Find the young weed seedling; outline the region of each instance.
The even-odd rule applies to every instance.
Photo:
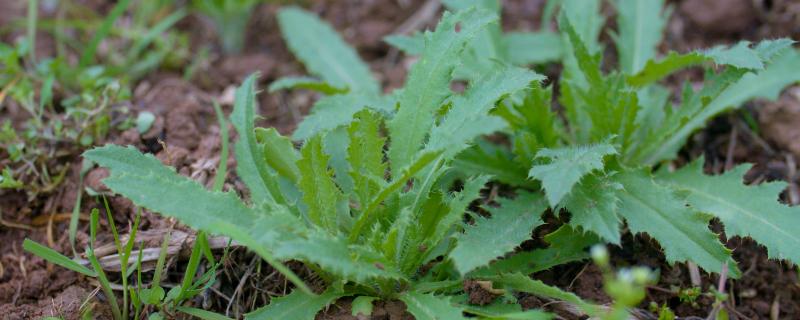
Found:
[[[477,137],[503,128],[503,121],[488,114],[498,101],[526,89],[543,78],[532,71],[501,65],[473,81],[462,95],[450,91],[452,75],[468,42],[498,18],[493,12],[474,8],[446,14],[434,31],[425,34],[425,47],[409,75],[405,87],[389,95],[382,95],[366,64],[329,27],[307,12],[292,8],[281,11],[279,18],[290,45],[311,72],[322,79],[294,78],[274,84],[272,89],[297,86],[320,89],[330,94],[318,102],[313,113],[293,135],[303,142],[299,151],[274,129],[254,128],[256,76],[249,77],[237,91],[231,119],[240,137],[235,146],[236,171],[249,190],[250,202],[243,202],[234,193],[209,191],[153,158],[132,148],[111,145],[87,151],[83,156],[112,171],[104,183],[115,192],[148,209],[175,218],[199,230],[226,235],[256,252],[297,287],[293,292],[246,316],[250,319],[313,319],[317,312],[340,297],[354,296],[354,312],[368,313],[375,299],[401,299],[417,319],[461,319],[463,312],[488,317],[544,317],[539,311],[522,311],[510,291],[524,291],[570,301],[590,313],[595,309],[575,296],[526,277],[523,269],[507,269],[508,265],[486,266],[530,237],[547,205],[544,195],[521,191],[516,198],[499,198],[499,207],[481,205],[493,215],[487,218],[471,213],[473,223],[465,226],[464,213],[469,212],[490,176],[476,175],[464,179],[461,186],[453,189],[449,175],[453,159]],[[594,243],[594,239],[577,234],[567,227],[553,233],[547,240],[574,239],[558,253],[548,250],[532,252],[542,260],[535,267],[586,257],[583,249]],[[460,292],[463,277],[478,277],[492,282],[500,291],[510,293],[487,307],[468,305]],[[323,293],[315,293],[281,261],[300,260],[328,285]]]
[[[599,29],[594,28],[594,22],[603,19],[597,11],[593,17],[581,17],[586,11],[562,5],[559,25],[566,49],[557,100],[563,108],[563,118],[551,110],[552,88],[535,87],[519,100],[506,99],[492,112],[506,121],[510,147],[481,143],[458,156],[453,165],[468,173],[493,173],[498,181],[531,190],[543,190],[550,208],[570,212],[569,225],[599,236],[608,243],[619,244],[624,220],[632,233],[646,233],[660,243],[669,262],[692,261],[707,271],[720,272],[725,264],[731,266],[732,275],[738,275],[730,252],[709,229],[709,219],[718,218],[724,226],[727,236],[751,237],[768,249],[770,257],[800,262],[800,239],[792,229],[800,220],[800,209],[780,205],[776,199],[785,186],[781,183],[768,183],[757,186],[744,186],[741,179],[751,166],[745,164],[719,176],[703,175],[701,158],[676,171],[669,170],[669,165],[691,134],[700,129],[713,117],[755,98],[775,99],[782,88],[800,80],[800,75],[792,71],[800,67],[800,54],[791,47],[793,41],[786,39],[766,40],[756,44],[745,42],[682,54],[673,52],[657,60],[655,54],[667,16],[661,14],[662,1],[616,1],[618,33],[614,34],[619,60],[619,69],[606,73],[601,70],[602,51],[596,39]],[[673,73],[691,66],[708,66],[700,89],[686,84],[678,97],[672,97],[669,90],[657,82]]]

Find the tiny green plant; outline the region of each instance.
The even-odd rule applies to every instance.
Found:
[[[223,52],[227,54],[233,54],[240,53],[244,47],[247,24],[255,6],[265,0],[193,0],[192,3],[194,9],[211,19],[218,34],[221,44]]]
[[[602,50],[597,40],[600,13],[562,4],[558,23],[566,50],[563,59],[564,71],[558,83],[560,96],[555,98],[563,109],[563,115],[552,110],[553,87],[533,87],[520,100],[506,99],[492,113],[504,119],[508,126],[501,131],[510,139],[508,145],[479,143],[458,156],[453,165],[468,173],[493,173],[496,180],[527,190],[542,191],[551,209],[568,211],[567,224],[600,237],[606,242],[619,245],[624,221],[632,233],[646,233],[660,243],[669,263],[691,261],[710,272],[720,272],[725,264],[731,266],[731,276],[739,276],[730,252],[709,228],[710,218],[718,218],[724,226],[727,236],[751,237],[766,247],[771,258],[800,262],[800,239],[790,226],[800,224],[800,210],[776,202],[784,183],[767,183],[757,186],[745,186],[741,180],[751,166],[742,165],[716,177],[704,174],[702,157],[677,170],[670,170],[670,164],[691,134],[700,129],[713,117],[755,98],[775,99],[783,88],[800,80],[800,75],[792,71],[800,66],[800,54],[792,48],[793,41],[786,39],[766,40],[756,44],[746,42],[680,54],[672,52],[658,59],[655,54],[667,16],[662,13],[663,1],[616,1],[618,30],[613,36],[619,55],[618,68],[608,72],[601,71]],[[692,66],[707,67],[701,89],[686,84],[676,98],[659,81],[671,74]]]
[[[489,26],[483,30],[469,43],[467,48],[462,52],[463,63],[455,70],[455,77],[461,79],[469,79],[478,76],[495,67],[498,62],[512,65],[523,66],[553,62],[560,60],[563,54],[562,40],[558,33],[550,31],[549,26],[543,25],[542,29],[536,32],[503,32],[500,23]],[[419,55],[424,47],[424,37],[422,33],[415,33],[409,36],[403,35],[392,35],[385,38],[386,42],[409,55]],[[474,6],[492,11],[499,15],[501,11],[501,2],[497,0],[445,0],[444,5],[449,9],[455,11],[468,9]],[[554,5],[557,1],[551,1]]]
[[[477,202],[489,176],[480,174],[465,178],[457,188],[448,177],[453,159],[477,137],[501,129],[502,119],[488,115],[497,102],[527,88],[544,78],[530,70],[509,66],[498,67],[470,82],[470,88],[460,94],[450,91],[453,71],[459,65],[461,53],[473,37],[497,20],[495,12],[473,8],[445,14],[435,30],[426,33],[420,60],[410,71],[405,88],[384,96],[366,66],[329,26],[301,9],[287,8],[278,17],[290,46],[314,75],[324,79],[292,78],[273,85],[272,89],[291,87],[322,88],[329,94],[317,103],[314,114],[293,135],[303,143],[298,151],[291,140],[271,128],[254,128],[256,76],[251,76],[238,88],[231,120],[239,135],[234,148],[238,175],[247,187],[250,201],[245,202],[232,192],[210,191],[134,148],[110,145],[85,152],[83,156],[112,171],[104,183],[115,192],[148,209],[176,218],[197,230],[226,235],[253,250],[296,286],[294,291],[247,315],[247,319],[313,319],[319,310],[341,297],[355,297],[355,313],[367,314],[376,299],[401,299],[417,319],[463,319],[463,312],[484,317],[540,319],[547,316],[539,311],[522,311],[511,292],[527,292],[570,301],[591,314],[596,308],[575,296],[529,278],[524,272],[586,257],[584,249],[597,241],[564,226],[546,238],[554,246],[492,263],[530,237],[531,229],[543,223],[540,218],[548,203],[543,195],[521,191],[516,197],[497,199],[498,206]],[[508,293],[487,307],[470,306],[461,296],[463,278],[482,278]],[[314,292],[282,262],[289,260],[301,261],[327,284],[323,292]],[[476,214],[476,205],[492,213],[489,218]],[[337,115],[338,119],[321,119],[319,114]],[[538,258],[532,266],[529,259]]]
[[[4,173],[0,188],[24,189],[32,200],[39,194],[54,191],[69,171],[60,159],[75,149],[88,147],[105,139],[112,130],[125,130],[133,125],[133,120],[112,118],[112,114],[125,115],[129,113],[127,101],[132,96],[128,84],[158,67],[180,63],[182,35],[169,29],[187,14],[182,8],[171,12],[171,5],[162,1],[142,2],[132,5],[130,1],[118,1],[106,18],[72,20],[71,14],[60,14],[54,19],[39,19],[36,14],[40,1],[30,0],[27,23],[28,35],[24,40],[0,45],[0,67],[4,71],[0,77],[0,106],[14,105],[27,112],[28,119],[21,123],[12,123],[9,119],[0,124],[0,166]],[[53,33],[57,50],[55,56],[35,56],[36,30]],[[114,25],[128,12],[136,17],[134,23],[124,31]],[[102,55],[97,54],[102,43],[114,48]],[[58,10],[67,12],[70,3],[58,2]],[[157,11],[158,21],[141,18]],[[69,59],[73,50],[81,58],[74,63]]]

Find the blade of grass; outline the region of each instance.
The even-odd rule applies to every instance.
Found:
[[[204,320],[233,320],[231,318],[212,312],[201,309],[188,307],[177,307],[176,310],[194,317]]]
[[[140,319],[140,315],[142,307],[142,305],[140,297],[141,297],[140,293],[143,285],[142,278],[142,268],[141,268],[143,256],[143,247],[141,242],[140,242],[138,255],[136,267],[137,273],[136,297],[136,303],[134,307],[135,309],[135,314],[134,319]]]
[[[124,319],[128,319],[128,279],[129,275],[128,269],[129,263],[129,259],[140,220],[141,210],[142,209],[138,208],[133,227],[129,234],[129,238],[124,247],[124,251],[117,253],[121,256],[120,267],[122,276],[123,296],[122,315]]]
[[[79,68],[81,69],[94,62],[97,48],[102,40],[108,36],[114,23],[125,11],[132,0],[121,0],[114,6],[108,16],[104,20],[100,26],[95,32],[88,45],[83,50],[79,62]]]
[[[65,268],[82,274],[90,277],[94,277],[96,276],[95,272],[61,254],[54,250],[40,244],[32,240],[26,238],[23,243],[23,249],[31,253],[44,259],[49,262]]]
[[[106,216],[108,221],[109,227],[112,232],[113,237],[116,248],[118,253],[123,252],[120,240],[118,231],[115,224],[106,196],[103,196],[104,207],[106,212]]]
[[[114,315],[115,319],[123,319],[122,316],[119,305],[114,294],[110,284],[97,258],[94,253],[92,248],[87,248],[86,254],[94,270],[95,270],[96,276],[107,299],[110,303],[113,315]]]
[[[38,18],[38,0],[28,0],[27,21],[27,37],[29,53],[29,57],[32,63],[36,62],[35,52],[36,38],[36,33]]]
[[[181,8],[168,16],[155,25],[151,27],[147,33],[137,40],[129,51],[127,57],[128,65],[131,65],[139,56],[139,55],[154,39],[167,30],[187,15],[187,11],[185,8]]]
[[[182,279],[180,292],[177,299],[175,300],[180,301],[186,298],[187,294],[192,283],[201,259],[201,253],[204,251],[200,248],[203,246],[200,241],[196,241],[191,253],[191,255]],[[197,234],[198,239],[206,236],[202,231]]]
[[[93,208],[90,215],[90,241],[89,245],[91,248],[95,248],[95,243],[99,221],[99,211],[97,208]]]
[[[197,234],[194,248],[193,246],[189,262],[184,273],[180,293],[177,299],[179,301],[186,299],[200,263],[201,253],[204,253],[211,264],[214,264],[214,260],[209,248],[205,232],[201,231]],[[220,127],[221,151],[217,172],[212,189],[213,191],[218,192],[222,191],[227,171],[228,147],[228,128],[223,111],[218,103],[214,101],[213,105]]]
[[[227,172],[227,162],[229,153],[228,138],[229,140],[227,120],[225,120],[225,116],[221,108],[215,100],[213,106],[219,123],[220,129],[221,149],[220,158],[212,190],[216,192],[222,191],[222,190]]]
[[[73,210],[70,219],[70,223],[68,229],[68,235],[71,248],[74,256],[77,256],[75,245],[78,224],[79,220],[81,203],[82,203],[83,179],[84,177],[93,164],[92,162],[87,160],[83,160],[82,164],[82,168],[80,172],[79,177],[77,196]],[[92,236],[92,240],[94,239]]]
[[[170,240],[171,234],[171,230],[164,235],[164,239],[162,243],[161,248],[157,262],[153,279],[151,284],[151,288],[155,287],[160,285],[161,276],[163,272],[165,265],[166,257]]]

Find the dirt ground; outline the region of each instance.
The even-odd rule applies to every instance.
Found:
[[[130,105],[134,114],[148,110],[157,116],[151,131],[141,135],[135,129],[113,133],[106,142],[131,145],[153,153],[185,175],[210,185],[220,158],[219,130],[211,103],[215,98],[225,102],[224,111],[230,113],[231,89],[252,72],[260,71],[259,88],[282,76],[304,74],[303,68],[294,60],[281,39],[274,16],[278,5],[259,5],[249,25],[245,52],[236,56],[213,55],[188,82],[175,72],[155,72],[136,83]],[[30,199],[22,192],[0,191],[0,314],[5,319],[28,319],[54,315],[74,318],[87,297],[95,295],[99,319],[110,316],[102,307],[105,297],[95,288],[97,284],[75,273],[48,264],[22,250],[22,240],[27,237],[65,253],[71,251],[67,237],[68,213],[72,211],[79,190],[80,150],[73,150],[53,160],[68,166],[67,180],[58,188]],[[800,87],[787,89],[776,103],[754,101],[737,113],[720,117],[705,130],[696,134],[680,154],[684,162],[705,154],[709,172],[720,172],[743,161],[755,164],[747,179],[754,183],[773,180],[785,180],[791,185],[781,198],[788,203],[800,204],[796,158],[800,160]],[[746,39],[753,40],[778,37],[800,38],[800,3],[790,0],[669,0],[674,9],[661,50],[683,51]],[[355,46],[387,90],[401,86],[410,61],[381,41],[385,35],[424,28],[433,25],[441,10],[422,0],[311,0],[308,7],[333,24],[349,43]],[[750,240],[726,239],[744,273],[741,279],[727,282],[733,303],[729,311],[733,319],[800,319],[800,281],[796,265],[767,259],[766,251]],[[287,292],[286,282],[252,254],[235,248],[211,291],[198,298],[197,305],[237,316],[269,302],[269,297]],[[693,303],[681,300],[671,289],[693,287],[686,265],[667,266],[658,246],[645,236],[625,236],[622,247],[611,249],[616,266],[643,265],[660,270],[660,282],[648,290],[647,300],[640,307],[646,319],[650,303],[669,305],[680,317],[707,317],[713,300],[702,295]],[[284,134],[291,132],[316,98],[309,92],[298,91],[259,95],[261,125],[277,127]],[[602,290],[601,271],[587,262],[565,265],[535,274],[536,278],[574,292],[581,297],[600,303],[610,302]],[[507,30],[537,30],[545,0],[516,0],[504,1],[503,22]],[[189,16],[177,26],[190,33],[192,46],[216,42],[209,22]],[[129,226],[135,208],[125,199],[109,198],[117,226]],[[145,211],[141,228],[156,233],[172,228],[186,231],[174,222]],[[375,319],[409,319],[401,302],[388,302],[377,305]],[[356,319],[349,315],[349,301],[339,301],[318,318],[325,319]],[[543,308],[571,318],[555,305],[534,297],[520,297],[525,308]],[[98,168],[88,172],[83,185],[102,192],[106,172]],[[2,0],[0,7],[0,25],[14,17],[13,11],[25,9]],[[166,283],[179,282],[181,257],[178,253],[171,261]],[[0,119],[23,119],[22,111],[11,108],[0,111]],[[234,174],[228,174],[225,189],[244,190],[243,185]],[[92,197],[84,196],[80,212],[103,206]],[[84,247],[89,231],[84,222],[79,229],[78,248]],[[704,273],[700,280],[704,292],[718,280]],[[176,252],[185,251],[190,242],[175,243]],[[745,122],[748,115],[757,120],[757,131]],[[91,1],[102,12],[110,7],[101,1]],[[111,239],[109,234],[101,234],[99,241],[106,244]],[[232,157],[223,160],[235,165]]]

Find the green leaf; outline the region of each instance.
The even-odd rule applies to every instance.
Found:
[[[6,167],[7,168],[3,168],[2,173],[0,176],[0,188],[7,189],[19,189],[23,187],[23,183],[15,179],[10,169]]]
[[[466,90],[464,95],[453,98],[453,106],[438,126],[433,127],[426,149],[431,150],[443,150],[445,158],[451,158],[461,151],[467,148],[474,139],[482,135],[492,133],[504,127],[505,123],[499,118],[488,116],[489,111],[494,107],[496,102],[529,86],[533,81],[542,81],[544,77],[528,70],[515,67],[505,67],[486,75]]]
[[[319,92],[328,95],[330,95],[346,93],[349,89],[337,87],[327,82],[321,81],[317,79],[308,77],[283,77],[271,83],[268,89],[270,93],[281,90],[290,89],[305,89]]]
[[[546,31],[534,32],[536,33],[522,32],[511,32],[503,35],[503,39],[509,55],[510,62],[515,65],[523,65],[538,64],[557,61],[562,58],[564,50],[561,38],[558,34]]]
[[[377,115],[369,111],[365,110],[355,115],[355,119],[348,129],[348,133],[350,140],[347,150],[347,159],[350,166],[350,171],[349,173],[353,180],[355,197],[360,205],[364,206],[375,196],[382,186],[381,184],[386,173],[387,166],[383,161],[384,155],[383,151],[385,143],[385,139],[380,136],[381,120]]]
[[[469,40],[489,24],[497,20],[497,16],[490,11],[470,9],[453,14],[445,13],[435,31],[425,33],[425,47],[418,61],[412,66],[404,88],[399,97],[399,109],[396,115],[388,124],[391,141],[389,152],[390,166],[394,169],[408,166],[423,144],[424,139],[433,125],[436,112],[450,93],[451,74],[459,61],[458,57]],[[457,23],[461,29],[456,29]]]
[[[540,217],[546,209],[547,205],[544,199],[540,194],[528,193],[522,193],[514,199],[502,198],[498,200],[500,208],[489,208],[492,215],[488,218],[477,217],[474,225],[466,227],[464,233],[457,236],[457,245],[449,255],[458,271],[463,275],[479,267],[486,265],[492,260],[512,250],[524,241],[531,238],[531,233],[535,227],[542,224]]]
[[[546,248],[538,249],[531,251],[526,251],[517,253],[510,256],[493,262],[488,267],[479,269],[473,272],[472,276],[478,277],[482,277],[506,273],[518,272],[524,274],[530,274],[546,270],[558,265],[583,260],[589,258],[587,248],[601,241],[593,233],[577,231],[568,225],[564,225],[555,231],[545,236],[544,239],[550,245]]]
[[[310,73],[320,77],[326,82],[337,88],[348,88],[352,91],[361,91],[372,94],[378,94],[380,89],[378,83],[372,76],[368,66],[359,58],[357,52],[347,45],[333,28],[311,13],[295,7],[280,9],[277,17],[282,34],[292,52],[302,61]]]
[[[310,221],[316,225],[332,232],[338,230],[336,205],[342,197],[341,192],[336,185],[333,178],[333,172],[329,169],[328,164],[329,156],[323,152],[322,141],[322,137],[318,135],[312,138],[306,142],[301,151],[302,158],[297,162],[297,166],[301,175],[299,182],[298,187],[303,194],[302,197],[304,202],[308,207],[307,214]]]
[[[65,268],[82,274],[91,277],[95,277],[96,273],[93,271],[61,254],[54,250],[40,244],[27,238],[23,242],[23,249],[49,262]]]
[[[356,241],[362,234],[363,229],[373,223],[377,218],[375,215],[382,203],[388,198],[393,195],[399,190],[415,175],[423,169],[429,164],[435,160],[440,158],[440,153],[436,152],[421,152],[410,165],[400,171],[391,182],[384,186],[373,198],[367,205],[360,214],[350,233],[349,239],[351,243]]]
[[[764,65],[756,51],[750,48],[750,42],[746,41],[742,41],[731,47],[721,46],[717,46],[704,51],[704,55],[708,57],[716,63],[720,65],[728,65],[739,68],[757,70],[762,70]]]
[[[479,319],[492,320],[548,320],[553,318],[553,315],[537,310],[531,310],[523,311],[521,306],[517,303],[511,303],[500,301],[484,306],[470,305],[463,305],[464,311],[470,314],[479,316]]]
[[[774,39],[763,40],[759,42],[755,49],[761,59],[766,62],[771,62],[774,57],[778,56],[784,52],[791,48],[795,41],[790,39],[784,38]]]
[[[570,225],[580,227],[584,230],[590,231],[596,234],[608,242],[619,245],[620,243],[620,236],[621,220],[616,212],[618,200],[615,194],[622,188],[619,184],[608,180],[607,178],[595,175],[588,175],[565,196],[562,202],[564,207],[571,213]]]
[[[436,219],[428,219],[433,222],[427,225],[435,225],[435,229],[432,235],[424,237],[428,240],[424,243],[429,246],[429,251],[433,249],[432,247],[438,244],[443,240],[452,229],[456,225],[463,219],[465,213],[472,202],[480,197],[480,192],[489,181],[489,176],[483,175],[479,176],[474,176],[464,181],[464,186],[461,191],[452,195],[447,204],[448,210],[443,216]]]
[[[669,184],[677,189],[689,192],[686,200],[694,209],[718,217],[723,224],[728,237],[736,236],[750,237],[766,247],[770,258],[787,259],[795,263],[800,262],[800,236],[796,231],[796,226],[800,225],[800,208],[787,206],[777,202],[777,198],[787,185],[782,182],[772,182],[754,186],[744,185],[742,181],[745,174],[750,169],[750,165],[741,165],[721,175],[711,176],[703,174],[702,159],[698,159],[674,173],[666,173],[659,175],[659,180]]]
[[[392,262],[370,248],[357,245],[348,245],[346,239],[329,236],[322,233],[313,233],[306,238],[300,238],[292,239],[278,243],[274,249],[275,257],[286,260],[300,260],[317,264],[326,272],[336,275],[341,279],[352,280],[359,283],[374,279],[388,279],[397,280],[404,279]]]
[[[792,71],[800,69],[800,54],[795,50],[789,50],[775,58],[763,71],[756,73],[747,73],[734,83],[728,86],[715,98],[693,114],[686,115],[679,119],[674,120],[680,123],[675,132],[662,133],[660,141],[649,142],[646,148],[641,149],[638,153],[639,163],[651,165],[674,156],[692,133],[704,126],[707,121],[720,113],[737,108],[751,99],[760,98],[775,100],[783,89],[787,86],[800,81],[800,73]]]
[[[632,75],[628,76],[627,83],[633,86],[645,86],[661,79],[679,70],[700,64],[707,61],[706,57],[696,52],[692,52],[687,54],[680,54],[671,50],[667,56],[658,61],[653,60],[649,60],[643,69]]]
[[[721,244],[716,234],[712,233],[708,228],[709,218],[692,210],[674,196],[669,188],[658,184],[647,174],[642,172],[623,172],[615,176],[615,180],[624,186],[624,190],[617,194],[620,200],[619,215],[626,219],[628,226],[633,233],[645,232],[659,242],[665,252],[668,263],[692,261],[707,271],[720,272],[724,263],[735,266],[730,255],[730,251]]]
[[[561,10],[563,14],[572,24],[577,34],[581,40],[587,47],[589,52],[595,52],[600,49],[599,36],[605,21],[604,17],[601,13],[601,1],[597,0],[563,0],[561,3]]]
[[[451,163],[455,170],[468,176],[482,174],[487,174],[492,176],[496,180],[514,186],[529,186],[531,181],[526,178],[528,169],[520,166],[512,160],[512,154],[502,148],[485,141],[479,140],[476,144],[460,153]]]
[[[257,143],[254,135],[255,107],[255,85],[256,75],[250,75],[237,90],[234,108],[230,116],[231,121],[238,134],[238,140],[234,147],[234,152],[237,163],[236,168],[236,173],[245,184],[250,192],[251,201],[258,204],[266,202],[272,202],[276,200],[277,192],[270,189],[270,185],[274,183],[274,176],[267,171],[266,165],[263,160],[263,147]]]
[[[612,155],[617,153],[615,148],[608,144],[599,144],[595,145],[567,147],[556,149],[543,149],[537,153],[537,158],[550,158],[550,163],[546,164],[534,165],[529,172],[529,177],[534,178],[541,181],[551,207],[555,208],[560,203],[561,199],[571,191],[576,183],[584,176],[595,170],[600,170],[604,168],[603,158],[608,155]]]
[[[258,144],[262,146],[264,157],[264,161],[281,176],[285,177],[294,183],[299,183],[300,171],[297,165],[300,156],[290,140],[279,134],[275,128],[255,128],[255,137]]]
[[[223,315],[213,312],[197,308],[189,307],[179,306],[175,309],[182,313],[198,318],[202,320],[232,320],[232,318],[227,317]]]
[[[293,133],[291,137],[295,140],[304,140],[323,131],[331,130],[341,126],[349,124],[355,114],[367,107],[379,111],[388,111],[393,105],[391,98],[385,97],[380,97],[358,93],[349,93],[347,94],[328,96],[323,98],[316,102],[310,114],[306,116]]]
[[[357,296],[353,301],[351,305],[351,314],[356,317],[360,315],[368,317],[372,315],[373,309],[373,302],[380,298],[368,296]]]
[[[143,134],[150,130],[151,126],[155,120],[155,115],[149,111],[145,111],[140,113],[137,117],[136,123],[137,131],[141,134]]]
[[[669,16],[669,12],[662,14],[662,9],[664,5],[664,0],[618,0],[614,3],[617,10],[617,19],[618,33],[615,39],[622,71],[627,74],[634,74],[643,69],[647,61],[655,57],[657,46],[661,41],[663,32]]]
[[[245,319],[250,320],[292,319],[301,320],[313,320],[319,311],[344,295],[330,289],[322,294],[315,296],[306,294],[298,290],[294,290],[291,294],[281,297],[277,297],[272,299],[269,305],[265,306],[245,315]]]
[[[418,320],[460,320],[465,319],[462,313],[462,309],[457,307],[446,297],[420,293],[411,291],[401,295],[399,299],[405,303],[407,307],[407,311],[413,315]]]
[[[776,56],[780,56],[787,52],[793,42],[787,39],[779,39],[775,40],[764,40],[751,49],[751,43],[747,41],[742,41],[731,47],[719,46],[710,49],[681,54],[671,52],[664,58],[658,61],[650,59],[643,69],[627,78],[629,84],[635,86],[644,86],[661,79],[668,75],[685,68],[701,64],[708,61],[712,61],[718,65],[728,66],[755,71],[763,70],[765,64],[771,62]]]
[[[293,272],[278,262],[266,248],[274,247],[277,229],[282,231],[278,234],[286,237],[293,235],[293,228],[302,227],[302,223],[289,213],[279,215],[273,210],[270,216],[258,213],[244,205],[233,192],[212,192],[188,178],[180,176],[168,167],[156,166],[159,162],[151,155],[144,155],[131,148],[109,145],[84,152],[84,157],[110,169],[112,175],[102,181],[112,190],[131,200],[134,204],[177,219],[195,229],[226,235],[255,251],[270,264],[303,290],[311,292]],[[259,228],[253,228],[259,222],[266,222]],[[132,164],[140,164],[139,168]]]
[[[420,54],[423,52],[425,45],[425,39],[423,33],[415,33],[407,36],[405,35],[391,35],[386,37],[385,36],[383,40],[390,45],[400,50],[407,55],[415,56]]]
[[[573,293],[566,292],[556,287],[548,285],[538,280],[534,280],[523,274],[517,273],[512,273],[491,277],[487,277],[486,280],[490,280],[494,284],[503,288],[532,294],[537,296],[555,299],[571,303],[582,309],[582,310],[591,315],[596,312],[597,307],[584,301]]]
[[[165,292],[163,288],[159,286],[155,286],[150,288],[141,289],[139,293],[143,303],[156,306],[160,305],[165,296]]]

